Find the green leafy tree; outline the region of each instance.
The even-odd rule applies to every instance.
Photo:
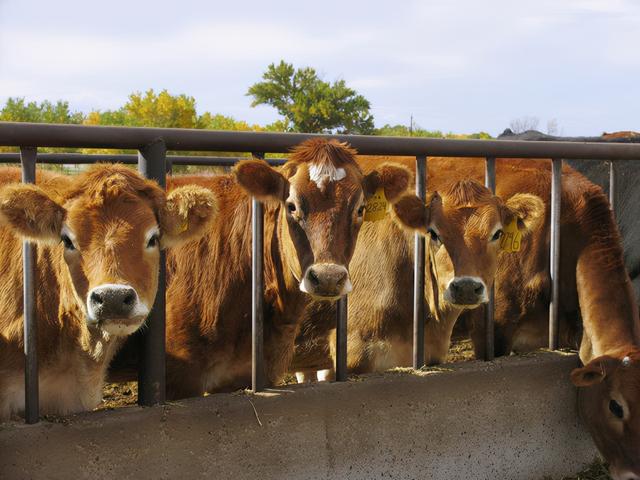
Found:
[[[256,83],[249,88],[247,95],[253,97],[252,106],[269,105],[275,108],[284,117],[287,130],[312,133],[325,133],[329,132],[369,134],[374,132],[373,117],[369,111],[370,103],[366,98],[347,86],[344,80],[338,80],[332,83],[321,80],[314,69],[309,67],[297,69],[291,64],[282,61],[278,64],[270,64],[263,76],[263,81]]]
[[[72,112],[69,108],[69,103],[65,101],[59,100],[55,103],[46,100],[38,104],[37,102],[25,102],[25,98],[9,98],[0,112],[0,121],[50,123],[78,124],[83,122],[84,118],[83,114],[79,112]]]

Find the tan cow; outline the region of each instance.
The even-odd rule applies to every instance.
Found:
[[[265,290],[265,329],[264,333],[266,373],[269,382],[276,383],[288,368],[302,312],[312,298],[335,299],[350,292],[352,287],[348,269],[363,218],[366,199],[381,187],[389,201],[394,201],[404,192],[412,177],[405,167],[381,164],[364,176],[356,162],[353,149],[334,140],[314,139],[299,145],[281,169],[270,168],[264,161],[254,160],[239,163],[233,175],[210,177],[188,177],[174,180],[174,185],[194,182],[209,188],[215,193],[221,213],[201,240],[174,250],[170,257],[167,330],[167,375],[168,397],[173,398],[244,387],[250,385],[251,359],[251,194],[265,201],[264,264]]]
[[[560,345],[580,348],[580,358],[586,366],[573,372],[572,380],[580,389],[580,410],[599,449],[611,465],[612,472],[618,479],[637,478],[640,474],[640,325],[637,306],[623,261],[621,239],[606,197],[601,189],[565,165],[562,180]],[[550,289],[549,262],[549,232],[550,162],[546,160],[530,161],[500,158],[496,164],[497,194],[507,202],[520,193],[534,194],[546,202],[544,221],[524,239],[519,254],[499,253],[496,277],[496,353],[501,356],[514,350],[524,351],[547,345]],[[376,320],[385,316],[409,323],[412,291],[410,277],[411,244],[398,233],[386,242],[387,258],[381,261],[382,255],[364,229],[353,260],[358,259],[358,250],[369,251],[369,279],[359,280],[358,268],[352,263],[353,277],[362,285],[371,285],[368,292],[363,288],[353,293],[375,300],[354,310],[357,302],[351,301],[350,318],[355,315]],[[429,163],[429,187],[438,190],[449,180],[470,178],[480,182],[484,175],[484,161],[480,159],[452,159],[430,158]],[[483,308],[464,312],[472,326],[471,333],[477,356],[484,355]],[[432,318],[427,320],[427,351],[433,341],[449,341],[450,331]],[[404,271],[402,283],[382,283],[378,270],[380,264],[393,271]],[[325,314],[325,320],[315,318],[315,325],[336,322],[332,316]],[[403,159],[403,163],[411,168],[414,159]],[[306,359],[314,358],[306,348]],[[365,166],[374,159],[362,159]],[[439,270],[441,257],[435,256]]]
[[[437,190],[429,193],[426,205],[414,195],[406,195],[393,206],[396,223],[390,216],[385,220],[365,225],[351,265],[353,278],[362,288],[350,296],[348,327],[348,368],[355,373],[382,371],[395,366],[410,366],[412,361],[413,257],[413,231],[418,231],[428,237],[427,248],[428,262],[433,266],[428,271],[427,292],[430,318],[426,326],[425,345],[426,364],[433,364],[445,361],[454,324],[462,312],[486,303],[496,270],[502,237],[505,229],[512,224],[525,236],[538,228],[544,213],[544,203],[534,195],[518,194],[504,202],[475,180],[443,181],[430,181]],[[318,336],[320,328],[333,329],[336,321],[327,304],[314,304],[308,311],[298,342],[297,353],[293,368],[304,375],[298,377],[304,380],[318,368],[331,368],[331,362],[320,354],[330,351],[334,358],[334,329],[325,344]],[[409,233],[401,231],[397,223],[409,229]]]
[[[126,337],[142,325],[152,306],[157,291],[159,250],[168,245],[176,245],[200,235],[214,215],[215,201],[210,191],[197,187],[184,186],[168,195],[154,182],[144,179],[132,169],[117,165],[97,165],[75,178],[38,173],[38,185],[8,184],[0,190],[0,347],[0,419],[24,411],[23,301],[22,296],[22,238],[37,242],[37,306],[40,413],[65,414],[93,408],[101,401],[105,372],[113,355]],[[19,169],[0,171],[0,184],[19,181]]]

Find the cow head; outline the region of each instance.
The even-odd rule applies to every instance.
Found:
[[[334,299],[349,293],[352,288],[348,268],[365,212],[365,201],[380,188],[384,189],[385,196],[392,203],[406,190],[411,178],[410,172],[400,165],[386,164],[364,176],[355,160],[356,152],[345,144],[337,141],[317,138],[307,141],[295,148],[289,160],[281,169],[271,168],[266,162],[255,160],[240,162],[235,171],[238,182],[247,192],[261,200],[277,200],[280,204],[283,229],[283,257],[299,285],[300,290],[320,299]]]
[[[571,375],[572,382],[579,388],[579,410],[599,450],[609,464],[612,477],[616,480],[640,480],[640,349],[635,349],[621,355],[597,357],[582,368],[575,369]]]
[[[440,192],[429,193],[426,204],[413,195],[406,195],[394,205],[394,212],[400,224],[423,233],[428,239],[433,272],[438,288],[439,296],[445,303],[457,308],[468,309],[475,308],[488,301],[488,290],[492,284],[496,272],[501,237],[506,226],[516,219],[517,228],[524,233],[536,228],[544,216],[544,204],[538,197],[527,194],[517,194],[504,202],[475,180],[464,180],[452,183]]]
[[[68,275],[64,275],[71,287],[75,301],[84,314],[88,325],[99,328],[112,335],[127,335],[138,329],[146,318],[154,302],[158,283],[160,249],[199,236],[215,212],[215,200],[212,193],[200,187],[187,186],[174,190],[168,195],[154,182],[144,179],[133,170],[120,165],[98,165],[72,180],[70,187],[55,192],[32,185],[22,184],[9,185],[0,190],[0,224],[11,229],[17,234],[31,241],[52,245],[59,244],[58,251],[66,264]]]

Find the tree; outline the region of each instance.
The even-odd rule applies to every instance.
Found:
[[[295,69],[293,65],[281,61],[278,65],[270,64],[262,77],[263,81],[256,83],[249,88],[247,95],[253,96],[252,107],[263,104],[273,106],[285,119],[284,125],[291,131],[314,133],[326,133],[331,132],[369,134],[374,131],[373,116],[369,113],[370,103],[366,98],[347,86],[344,80],[337,80],[331,84],[320,79],[314,69],[310,67]]]
[[[83,122],[84,117],[82,113],[70,111],[68,102],[59,100],[55,103],[45,100],[39,104],[34,101],[26,103],[24,98],[19,98],[8,98],[7,102],[0,112],[0,121],[25,122],[78,124]]]
[[[539,123],[539,118],[532,116],[525,116],[517,119],[512,120],[510,123],[510,128],[515,134],[519,134],[531,130],[537,130]]]

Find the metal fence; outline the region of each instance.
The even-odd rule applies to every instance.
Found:
[[[164,187],[167,172],[172,165],[204,165],[229,166],[239,158],[222,157],[168,156],[166,150],[213,152],[255,152],[254,156],[262,157],[266,153],[283,153],[305,140],[319,135],[120,127],[37,124],[0,122],[0,146],[20,147],[20,154],[2,154],[0,162],[22,162],[23,182],[34,183],[36,162],[46,163],[79,164],[109,161],[137,164],[140,172]],[[552,158],[550,270],[552,283],[552,295],[549,314],[549,347],[554,350],[558,345],[559,272],[561,172],[562,159],[605,159],[610,161],[610,196],[613,201],[615,193],[615,176],[614,161],[640,159],[640,145],[636,144],[468,140],[331,135],[330,137],[350,143],[360,154],[402,156],[414,156],[416,160],[416,193],[422,200],[426,197],[428,156],[469,157],[484,157],[486,161],[485,185],[495,193],[495,158]],[[157,297],[144,334],[139,374],[139,405],[162,404],[165,399],[165,258],[162,254]],[[264,389],[263,314],[263,213],[261,202],[252,199],[252,390],[257,391]],[[24,243],[24,310],[26,423],[38,422],[38,371],[36,351],[35,248],[28,242]],[[418,368],[424,365],[425,278],[425,239],[416,233],[414,272],[414,338],[413,367]],[[336,379],[343,382],[347,377],[347,301],[345,297],[337,303]],[[37,147],[137,149],[139,155],[37,154]],[[486,361],[494,357],[493,327],[493,294],[492,290],[485,320],[486,338]],[[284,160],[272,160],[275,165]]]

